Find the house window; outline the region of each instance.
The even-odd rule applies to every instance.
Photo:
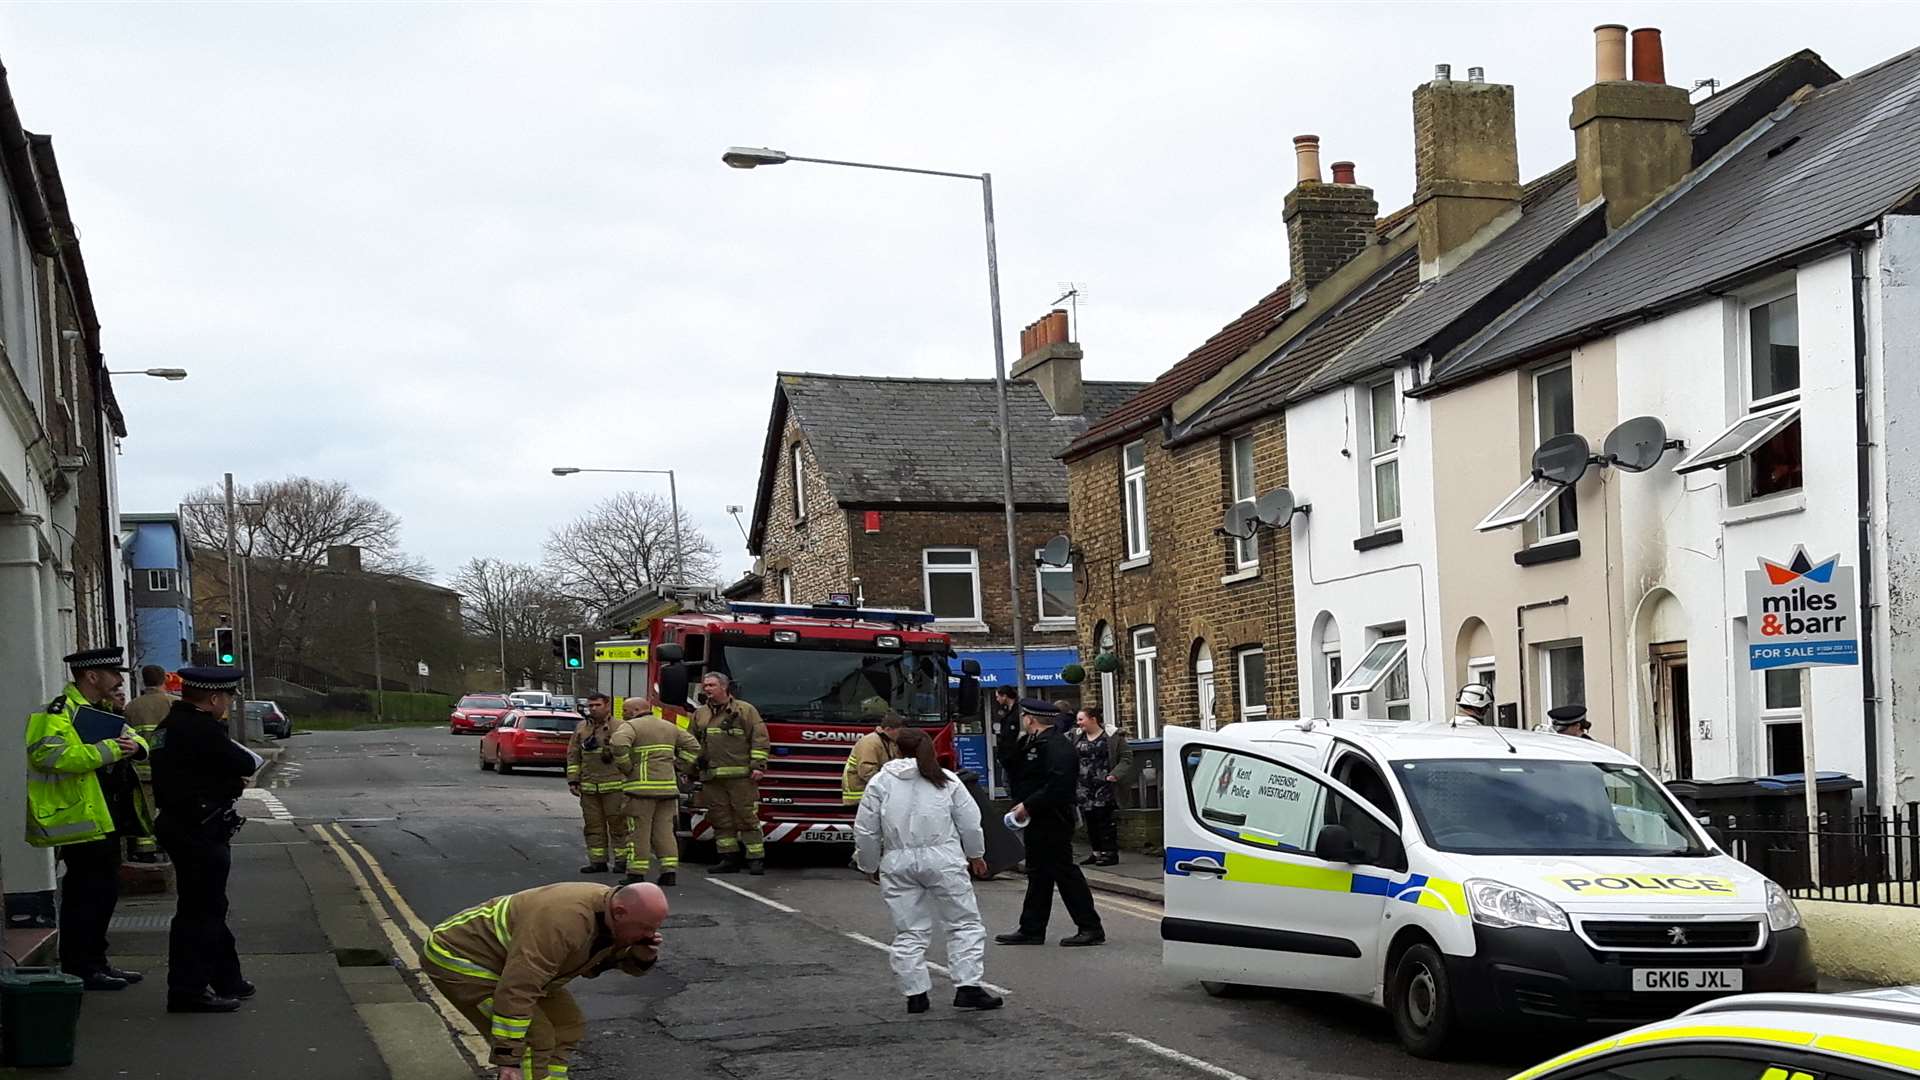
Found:
[[[1256,498],[1254,482],[1254,439],[1252,433],[1233,438],[1229,445],[1231,494],[1235,504],[1251,504]],[[1258,531],[1254,535],[1244,538],[1231,538],[1234,549],[1234,565],[1237,570],[1250,569],[1258,565]]]
[[[150,592],[171,592],[177,588],[177,576],[175,571],[168,569],[147,570],[147,587]]]
[[[1390,380],[1368,387],[1372,503],[1375,528],[1386,528],[1397,524],[1401,516],[1401,499],[1398,455],[1399,445],[1397,426],[1397,392],[1395,382]]]
[[[976,623],[981,622],[978,553],[972,548],[928,548],[923,551],[923,585],[926,608],[938,621]]]
[[[1070,627],[1074,622],[1077,604],[1074,569],[1071,563],[1058,567],[1040,563],[1036,567],[1039,622]]]
[[[1380,692],[1385,718],[1393,720],[1410,720],[1411,699],[1406,657],[1407,645],[1403,627],[1395,626],[1390,635],[1381,637],[1357,666],[1333,688],[1333,695],[1356,697]]]
[[[783,569],[779,574],[779,581],[780,599],[782,603],[792,604],[794,597],[792,572]]]
[[[1342,655],[1337,644],[1322,654],[1326,673],[1328,687],[1338,686],[1342,679],[1343,671]],[[1339,694],[1330,694],[1328,714],[1333,719],[1345,718],[1344,700]]]
[[[1584,652],[1582,644],[1577,642],[1541,646],[1538,651],[1541,660],[1542,704],[1541,716],[1544,721],[1548,711],[1566,705],[1586,705],[1584,678]]]
[[[1235,653],[1236,677],[1238,688],[1240,717],[1244,720],[1264,719],[1268,713],[1264,649],[1258,647],[1239,650]]]
[[[1676,464],[1674,472],[1683,473],[1734,466],[1733,498],[1744,501],[1801,489],[1803,472],[1797,297],[1792,293],[1746,307],[1741,324],[1743,411],[1735,421]]]
[[[1765,734],[1766,774],[1770,776],[1802,772],[1804,768],[1802,682],[1799,669],[1776,669],[1763,672],[1762,705],[1762,721]]]
[[[1144,440],[1126,444],[1122,451],[1123,473],[1123,501],[1124,507],[1127,557],[1131,559],[1146,558],[1150,553],[1147,525],[1147,496]]]
[[[1135,702],[1138,725],[1137,737],[1141,739],[1158,739],[1160,735],[1157,713],[1157,635],[1154,626],[1134,628],[1131,637],[1135,686]]]
[[[1563,363],[1535,373],[1533,381],[1536,447],[1551,439],[1574,431],[1573,379],[1570,363]],[[1577,533],[1577,494],[1573,486],[1563,486],[1533,521],[1534,543],[1544,543],[1566,539]]]
[[[804,520],[807,514],[807,496],[804,472],[804,458],[802,444],[795,442],[790,448],[791,481],[794,513],[796,520]]]

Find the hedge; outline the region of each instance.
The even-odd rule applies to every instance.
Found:
[[[383,719],[399,722],[417,722],[424,723],[445,721],[453,707],[454,699],[445,694],[386,691],[383,697],[381,712]],[[372,690],[330,690],[325,697],[327,709],[370,714],[375,711],[375,695]]]

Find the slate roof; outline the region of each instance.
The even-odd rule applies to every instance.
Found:
[[[1802,49],[1696,103],[1693,127],[1693,164],[1701,165],[1801,86],[1826,86],[1842,78],[1813,51]]]
[[[796,419],[836,501],[844,505],[902,504],[1001,504],[1003,492],[995,387],[992,380],[954,380],[780,373],[771,435],[777,440],[784,407]],[[1016,503],[1066,506],[1068,470],[1058,456],[1076,436],[1145,387],[1141,382],[1085,382],[1085,417],[1056,417],[1033,381],[1013,380],[1008,383]]]
[[[1303,378],[1315,372],[1404,301],[1419,286],[1419,261],[1417,249],[1409,249],[1347,295],[1315,325],[1305,330],[1188,422],[1180,438],[1196,437],[1231,429],[1258,415],[1278,410]]]
[[[1913,50],[1843,81],[1813,91],[1777,121],[1758,129],[1743,147],[1711,171],[1694,175],[1660,205],[1614,234],[1596,250],[1593,260],[1485,341],[1437,366],[1432,378],[1436,390],[1565,347],[1623,319],[1682,306],[1772,262],[1831,241],[1913,198],[1920,185],[1920,50]]]

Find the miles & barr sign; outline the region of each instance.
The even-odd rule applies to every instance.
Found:
[[[1853,568],[1839,566],[1837,554],[1817,563],[1809,557],[1802,545],[1785,564],[1762,558],[1759,569],[1746,572],[1747,616],[1750,670],[1858,665],[1859,641],[1857,595]]]

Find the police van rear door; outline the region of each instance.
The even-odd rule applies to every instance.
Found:
[[[1163,960],[1168,969],[1210,981],[1362,994],[1370,993],[1378,979],[1380,927],[1395,876],[1404,877],[1405,857],[1395,828],[1349,789],[1304,762],[1263,747],[1254,753],[1217,736],[1168,728],[1168,758],[1181,772],[1167,792],[1164,807],[1166,916],[1162,922]],[[1342,857],[1324,858],[1314,852],[1339,836],[1326,829],[1337,824],[1351,842]]]

